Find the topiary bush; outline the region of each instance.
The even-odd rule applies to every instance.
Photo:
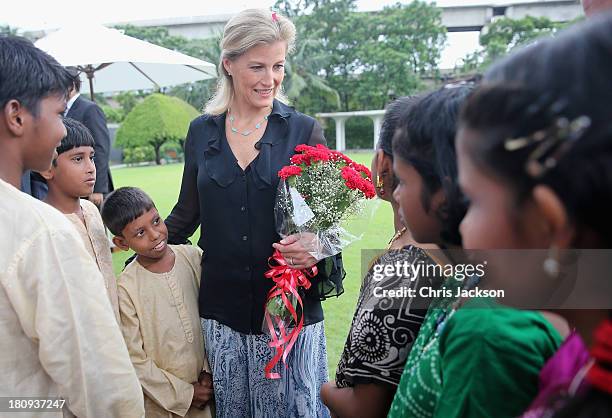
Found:
[[[200,114],[193,106],[178,98],[155,93],[147,97],[133,108],[131,112],[126,116],[117,133],[115,145],[124,149],[149,146],[154,150],[154,158],[157,164],[161,164],[161,146],[170,141],[178,143],[184,142],[190,122]]]

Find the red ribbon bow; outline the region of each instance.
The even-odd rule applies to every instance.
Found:
[[[265,312],[264,316],[271,338],[268,345],[276,351],[275,355],[265,367],[265,378],[276,379],[280,378],[280,374],[271,371],[281,359],[286,366],[286,360],[303,326],[303,302],[297,290],[299,286],[309,290],[311,284],[309,278],[314,277],[318,271],[316,266],[301,270],[290,267],[279,251],[275,250],[274,254],[268,259],[270,269],[265,273],[265,277],[270,278],[275,282],[275,286],[268,292],[267,298],[264,306]],[[266,307],[271,300],[279,295],[282,299],[283,303],[289,312],[296,326],[287,334],[282,318],[271,316]],[[288,298],[287,293],[294,296],[300,308],[298,313]],[[278,328],[276,332],[274,321]]]

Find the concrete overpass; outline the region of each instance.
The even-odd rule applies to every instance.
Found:
[[[580,0],[542,0],[538,1],[532,0],[523,1],[517,0],[510,0],[504,5],[466,5],[447,7],[442,7],[442,22],[449,32],[480,31],[485,25],[498,17],[504,16],[517,19],[530,15],[536,17],[546,17],[555,22],[565,22],[583,15],[583,11]],[[225,15],[195,16],[157,19],[127,22],[122,22],[142,27],[159,26],[166,27],[171,35],[180,35],[190,39],[211,37],[221,33],[225,25],[232,15],[224,14]]]
[[[536,1],[532,0],[523,2],[509,0],[505,5],[498,5],[492,6],[482,5],[443,7],[442,21],[449,32],[479,31],[487,24],[496,18],[503,17],[518,19],[528,16],[539,17],[545,17],[555,22],[566,22],[583,15],[583,10],[580,0],[542,0]]]

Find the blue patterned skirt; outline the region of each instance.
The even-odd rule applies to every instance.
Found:
[[[288,369],[280,361],[274,369],[282,374],[280,379],[267,379],[264,374],[264,368],[274,354],[272,349],[268,347],[269,336],[242,334],[212,319],[201,319],[205,343],[209,362],[213,375],[216,416],[222,418],[313,417],[330,418],[329,410],[322,403],[320,397],[321,386],[328,380],[326,345],[323,321],[303,328],[287,359]]]

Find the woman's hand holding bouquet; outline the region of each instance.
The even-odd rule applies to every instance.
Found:
[[[300,145],[295,148],[297,153],[291,158],[291,163],[278,172],[280,179],[275,207],[277,231],[283,239],[279,244],[274,244],[275,251],[269,260],[270,269],[264,274],[276,283],[269,292],[266,303],[263,329],[273,337],[270,346],[276,350],[276,355],[266,367],[266,377],[279,379],[279,374],[271,371],[281,358],[285,361],[303,326],[303,305],[299,290],[311,287],[310,279],[317,274],[316,261],[339,254],[345,246],[357,239],[343,227],[343,223],[361,212],[365,200],[376,196],[369,168],[353,161],[345,155],[321,145],[316,146]]]

